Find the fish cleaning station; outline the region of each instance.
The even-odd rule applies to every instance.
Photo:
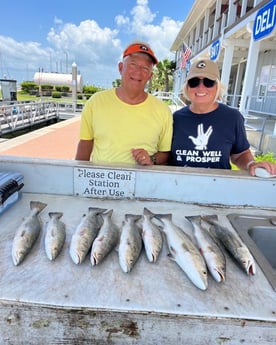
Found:
[[[5,171],[20,174],[20,180],[11,174],[11,181],[1,189],[2,211],[0,215],[1,232],[0,247],[0,330],[2,344],[127,344],[132,345],[187,344],[270,345],[276,342],[276,281],[275,277],[276,261],[275,253],[276,177],[253,177],[242,171],[225,171],[159,166],[97,166],[89,162],[5,156],[0,159]],[[239,262],[222,246],[226,262],[224,281],[216,281],[210,273],[206,271],[206,286],[201,286],[189,278],[196,268],[191,263],[185,273],[173,258],[178,255],[172,240],[169,246],[162,222],[155,217],[151,220],[161,230],[163,241],[161,251],[155,262],[149,262],[144,245],[132,268],[126,273],[120,264],[118,248],[114,248],[97,264],[91,265],[90,251],[80,263],[73,262],[70,252],[73,236],[84,214],[94,207],[113,211],[111,220],[122,231],[127,214],[142,215],[145,207],[156,215],[171,214],[171,222],[180,228],[196,244],[192,224],[187,217],[215,215],[219,225],[228,229],[242,240],[252,256],[246,256],[248,264]],[[41,226],[37,239],[20,263],[13,262],[15,234],[31,213],[31,201],[47,204],[38,215]],[[49,213],[62,213],[61,221],[65,224],[65,241],[57,257],[51,261],[46,255],[45,244],[46,230],[50,220]]]

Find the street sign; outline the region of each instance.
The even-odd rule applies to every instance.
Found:
[[[276,0],[272,0],[258,11],[255,18],[253,29],[253,37],[255,41],[259,40],[267,36],[274,30],[276,23]]]

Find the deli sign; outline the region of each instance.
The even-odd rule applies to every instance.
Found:
[[[276,0],[272,0],[259,10],[256,15],[253,28],[253,37],[255,41],[259,40],[267,36],[274,30],[276,23]]]

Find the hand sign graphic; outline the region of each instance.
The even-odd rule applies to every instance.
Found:
[[[207,133],[204,133],[203,126],[203,124],[199,124],[197,130],[198,137],[197,135],[197,137],[189,136],[189,137],[195,145],[195,149],[202,150],[208,149],[207,148],[207,146],[209,138],[213,131],[212,126],[209,126],[209,127],[206,132]]]

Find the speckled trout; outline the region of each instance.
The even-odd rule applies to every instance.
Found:
[[[180,267],[195,286],[202,290],[206,290],[208,286],[207,275],[207,268],[203,257],[196,246],[192,241],[189,235],[184,232],[181,228],[175,225],[172,221],[172,214],[158,215],[160,214],[154,216],[163,223],[163,230],[166,236],[167,242],[171,257]]]
[[[112,209],[107,212],[100,215],[103,219],[103,223],[99,231],[97,236],[93,242],[92,246],[90,259],[92,266],[99,264],[116,246],[118,244],[120,235],[120,230],[118,226],[112,221],[113,210]]]
[[[161,232],[158,226],[152,222],[152,217],[153,219],[154,215],[151,211],[146,208],[145,207],[143,211],[142,224],[141,222],[142,228],[142,237],[146,254],[147,258],[148,258],[149,262],[156,262],[158,258],[162,248],[162,245],[163,241]]]
[[[46,229],[44,242],[46,254],[50,261],[55,260],[55,259],[59,254],[60,253],[65,242],[66,234],[66,228],[65,224],[59,219],[63,216],[63,212],[51,212],[47,215],[49,215],[50,219],[47,225]]]
[[[254,275],[256,272],[256,266],[255,261],[247,246],[244,243],[237,233],[235,231],[228,228],[220,225],[215,219],[214,221],[214,216],[203,216],[202,219],[213,225],[214,232],[217,237],[228,251],[236,260],[244,271],[249,275]]]
[[[120,237],[118,253],[119,255],[119,263],[121,268],[123,272],[127,273],[131,271],[139,256],[141,252],[142,248],[142,239],[141,235],[140,230],[136,223],[141,217],[140,215],[126,214],[123,223]]]
[[[95,207],[89,207],[88,214],[83,216],[81,221],[77,227],[71,239],[69,252],[72,259],[75,264],[80,264],[83,262],[92,246],[93,241],[97,235],[99,230],[102,223],[101,219],[98,215],[106,211],[106,209],[99,208]]]
[[[218,282],[224,282],[226,278],[226,261],[225,256],[218,244],[213,237],[202,223],[201,215],[197,216],[186,216],[185,218],[191,222],[193,226],[193,233],[198,247],[205,260],[207,266],[209,271],[214,279]]]
[[[23,261],[25,257],[30,251],[38,237],[40,233],[41,229],[41,224],[38,214],[48,205],[38,201],[30,201],[30,207],[31,211],[29,215],[23,219],[23,221],[16,232],[13,240],[12,249],[12,257],[14,265],[19,265]]]

